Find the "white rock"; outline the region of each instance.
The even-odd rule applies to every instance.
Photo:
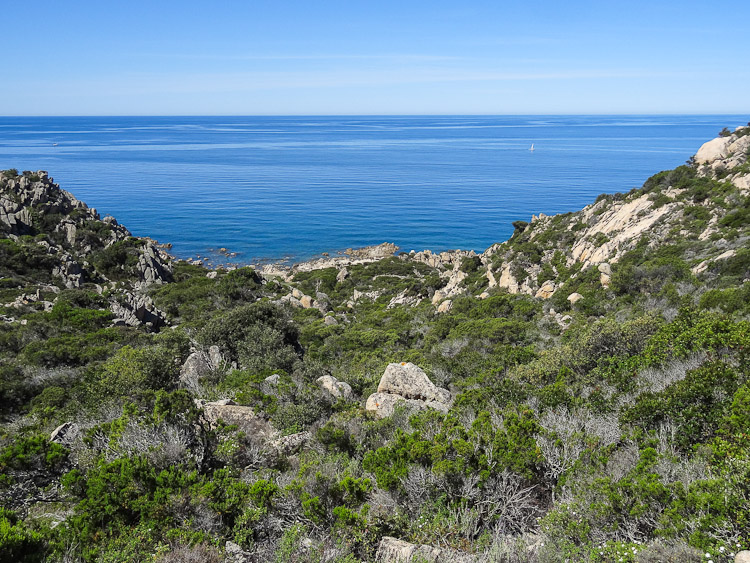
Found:
[[[270,424],[264,419],[255,414],[254,410],[250,407],[237,405],[230,400],[219,401],[206,403],[196,403],[202,408],[204,417],[211,428],[216,428],[220,420],[229,425],[236,425],[252,439],[264,440],[273,436],[274,431]]]
[[[728,137],[719,137],[705,143],[700,147],[695,156],[695,161],[699,164],[709,163],[721,159],[726,158],[729,154],[729,146],[732,141],[732,136]]]
[[[180,380],[192,382],[197,382],[200,378],[210,374],[212,367],[209,357],[204,352],[197,351],[190,354],[180,370]]]
[[[570,294],[567,299],[571,304],[575,304],[576,303],[584,297],[579,293],[575,292],[571,294]]]
[[[450,403],[450,392],[434,385],[423,370],[417,366],[410,363],[392,363],[387,366],[377,389],[378,393],[388,393],[398,395],[405,398]]]
[[[452,300],[448,299],[439,304],[437,311],[439,313],[444,313],[449,312],[452,308]]]
[[[366,411],[374,413],[378,418],[384,418],[392,416],[397,405],[402,404],[411,409],[418,410],[422,410],[430,408],[446,413],[448,412],[450,405],[443,402],[435,401],[426,401],[415,399],[409,399],[398,395],[387,393],[374,393],[368,397],[365,407]]]
[[[252,559],[252,554],[243,550],[239,545],[231,541],[227,541],[225,545],[225,563],[249,563]]]
[[[297,433],[279,438],[271,442],[271,446],[281,454],[287,456],[291,455],[298,452],[304,444],[308,442],[312,437],[310,432],[304,431],[306,432]]]
[[[68,444],[72,442],[79,433],[79,429],[78,425],[72,422],[66,422],[53,430],[50,436],[50,441],[61,444]]]
[[[264,379],[264,383],[270,386],[277,386],[280,380],[280,375],[278,374],[272,374]]]
[[[412,544],[396,538],[384,536],[381,540],[376,555],[376,561],[383,563],[406,563],[410,562],[433,563],[475,563],[479,559],[475,556],[461,553],[451,549],[424,545]]]
[[[546,299],[550,298],[555,293],[556,289],[556,285],[554,281],[549,280],[544,282],[536,293],[535,297]]]
[[[283,303],[285,302],[296,308],[301,308],[302,306],[300,300],[291,295],[285,295],[279,300]]]
[[[332,399],[339,399],[350,400],[352,396],[352,390],[350,385],[345,382],[340,381],[329,375],[320,377],[316,381],[316,383],[329,394]]]
[[[212,369],[217,369],[221,368],[225,361],[222,355],[218,346],[214,345],[209,347],[208,356]]]

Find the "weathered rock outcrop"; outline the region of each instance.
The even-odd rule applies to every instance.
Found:
[[[218,347],[214,345],[209,348],[207,352],[196,350],[190,354],[182,366],[180,372],[180,380],[182,384],[189,387],[193,387],[197,384],[199,379],[208,375],[214,371],[221,369],[225,367],[225,361]]]
[[[196,400],[196,405],[203,410],[203,416],[211,428],[216,428],[220,421],[230,425],[236,425],[252,439],[258,441],[267,441],[273,438],[275,431],[268,421],[257,415],[251,407],[238,405],[228,398],[220,401],[208,402],[201,400]]]
[[[683,230],[690,221],[686,209],[699,205],[708,211],[705,230],[698,238],[703,242],[716,236],[721,217],[728,213],[728,208],[714,205],[705,197],[684,197],[685,189],[661,183],[668,175],[660,177],[648,187],[625,194],[604,195],[579,212],[556,216],[534,215],[529,224],[520,223],[513,238],[506,243],[492,245],[481,256],[490,288],[503,288],[512,293],[522,293],[543,298],[550,298],[562,285],[555,279],[546,276],[542,272],[558,274],[559,257],[555,258],[556,253],[561,253],[565,261],[564,267],[585,270],[598,266],[602,286],[609,287],[612,275],[610,264],[617,264],[625,254],[645,240],[650,248],[665,242],[677,232],[682,236],[690,236],[690,232]],[[697,152],[690,166],[695,174],[724,182],[729,181],[742,192],[750,191],[750,170],[747,165],[750,152],[750,127],[740,127],[735,132],[705,143]],[[734,238],[735,242],[724,241],[707,249],[707,253],[717,255],[727,250],[726,245],[743,245],[742,238]],[[675,177],[677,186],[686,174],[680,171]],[[522,252],[530,252],[526,259]],[[526,248],[519,248],[518,241]]]
[[[740,127],[732,134],[717,138],[703,144],[694,157],[700,175],[711,177],[716,177],[720,175],[744,192],[750,191],[750,171],[743,165],[747,163],[750,153],[750,127]]]
[[[158,248],[149,240],[141,252],[136,268],[138,274],[144,285],[157,284],[164,283],[172,280],[171,264],[165,260],[165,253]]]
[[[227,541],[225,544],[225,554],[224,563],[250,563],[255,561],[251,553],[243,550],[241,546],[231,541]]]
[[[348,383],[340,381],[334,377],[329,375],[328,375],[317,378],[316,383],[334,400],[342,399],[349,400],[352,398],[352,391],[351,387]]]
[[[354,249],[350,248],[343,253],[356,259],[377,260],[393,256],[399,249],[399,247],[392,243],[385,242],[377,245]]]
[[[376,559],[379,563],[407,563],[411,562],[430,563],[474,563],[478,561],[476,557],[453,550],[431,546],[412,544],[396,538],[386,536],[382,538],[377,550]]]
[[[279,455],[288,456],[292,455],[300,451],[304,445],[312,439],[312,434],[306,431],[278,438],[270,443],[271,446]]]
[[[391,416],[397,404],[402,403],[412,408],[420,409],[433,408],[444,412],[448,411],[452,403],[452,398],[449,391],[435,386],[422,369],[411,363],[393,363],[388,365],[381,379],[376,393],[372,394],[367,400],[365,408],[380,418]]]
[[[549,299],[555,293],[556,289],[556,285],[554,281],[550,280],[544,282],[534,296],[544,299]]]
[[[125,291],[118,294],[110,303],[110,309],[115,316],[113,324],[117,326],[134,326],[145,325],[152,329],[157,329],[167,324],[166,315],[155,306],[151,298],[142,294]]]
[[[76,423],[70,422],[65,422],[53,430],[50,436],[50,441],[60,444],[67,445],[72,443],[80,433],[80,428]]]
[[[97,212],[54,183],[46,171],[28,172],[18,175],[13,170],[0,174],[0,234],[19,242],[18,235],[35,235],[34,243],[42,248],[52,264],[50,272],[60,285],[70,289],[92,282],[102,285],[109,283],[110,270],[96,265],[107,264],[116,274],[124,269],[124,264],[112,266],[113,257],[119,257],[116,252],[106,256],[116,244],[126,245],[131,257],[138,257],[130,278],[125,281],[132,285],[111,302],[111,309],[117,318],[115,324],[133,325],[146,324],[154,328],[165,325],[165,316],[155,308],[149,298],[137,292],[153,284],[163,283],[171,280],[171,257],[150,239],[135,239],[127,229],[111,217],[100,218]]]

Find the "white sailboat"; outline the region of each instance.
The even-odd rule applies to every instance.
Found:
[[[534,145],[532,142],[530,149],[528,150],[532,152],[535,150]]]

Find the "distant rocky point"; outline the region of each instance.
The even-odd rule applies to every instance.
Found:
[[[0,236],[26,248],[30,268],[49,265],[51,280],[59,279],[64,288],[78,288],[90,283],[99,294],[106,290],[110,296],[111,309],[116,316],[115,323],[128,325],[149,324],[155,327],[165,323],[163,316],[141,291],[151,285],[169,282],[172,278],[172,257],[154,239],[133,237],[128,229],[111,216],[101,218],[95,209],[91,208],[55,183],[46,171],[27,171],[20,174],[15,170],[0,172]]]

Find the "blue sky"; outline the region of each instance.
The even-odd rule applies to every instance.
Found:
[[[0,91],[0,115],[217,115],[620,113],[747,113],[750,109],[750,42],[744,29],[750,19],[750,2],[639,1],[527,1],[523,2],[361,1],[140,1],[121,2],[42,0],[4,3],[3,33],[0,63],[5,72]]]

